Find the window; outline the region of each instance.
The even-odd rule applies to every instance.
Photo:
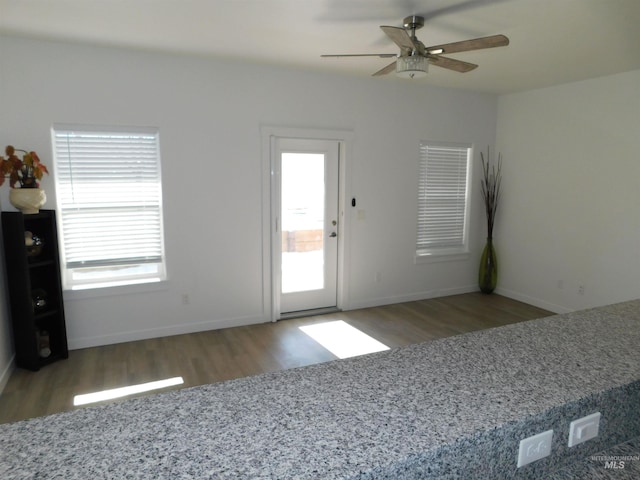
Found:
[[[470,174],[471,145],[420,142],[420,151],[417,243],[416,248],[417,258],[440,255],[468,253],[467,225],[469,172]]]
[[[60,223],[64,289],[92,288],[158,281],[166,279],[164,253],[159,146],[159,135],[157,129],[141,128],[112,128],[54,125],[53,133],[57,199]]]

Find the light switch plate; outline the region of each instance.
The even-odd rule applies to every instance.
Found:
[[[571,422],[570,427],[568,446],[572,447],[598,436],[599,428],[599,423],[601,415],[599,411],[595,413]]]

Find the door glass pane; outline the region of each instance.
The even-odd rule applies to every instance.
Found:
[[[324,285],[324,249],[325,161],[325,155],[317,153],[283,153],[281,158],[282,254],[282,293],[287,293],[322,289]]]

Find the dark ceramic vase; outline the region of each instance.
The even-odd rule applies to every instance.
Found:
[[[498,272],[496,252],[493,243],[492,238],[487,238],[487,242],[482,253],[479,271],[479,285],[480,289],[483,293],[490,294],[495,290],[497,283],[497,276]]]

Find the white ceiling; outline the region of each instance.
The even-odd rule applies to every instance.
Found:
[[[480,64],[479,69],[463,74],[431,66],[427,78],[411,80],[399,79],[392,74],[374,81],[408,81],[495,93],[515,92],[617,73],[640,68],[640,0],[0,0],[0,33],[157,51],[192,54],[310,70],[369,76],[393,60],[367,57],[351,59],[319,58],[322,53],[397,53],[397,47],[380,31],[379,25],[401,26],[404,16],[418,14],[426,17],[425,27],[418,31],[418,38],[428,46],[497,34],[507,35],[511,43],[507,47],[455,54],[450,57]]]

